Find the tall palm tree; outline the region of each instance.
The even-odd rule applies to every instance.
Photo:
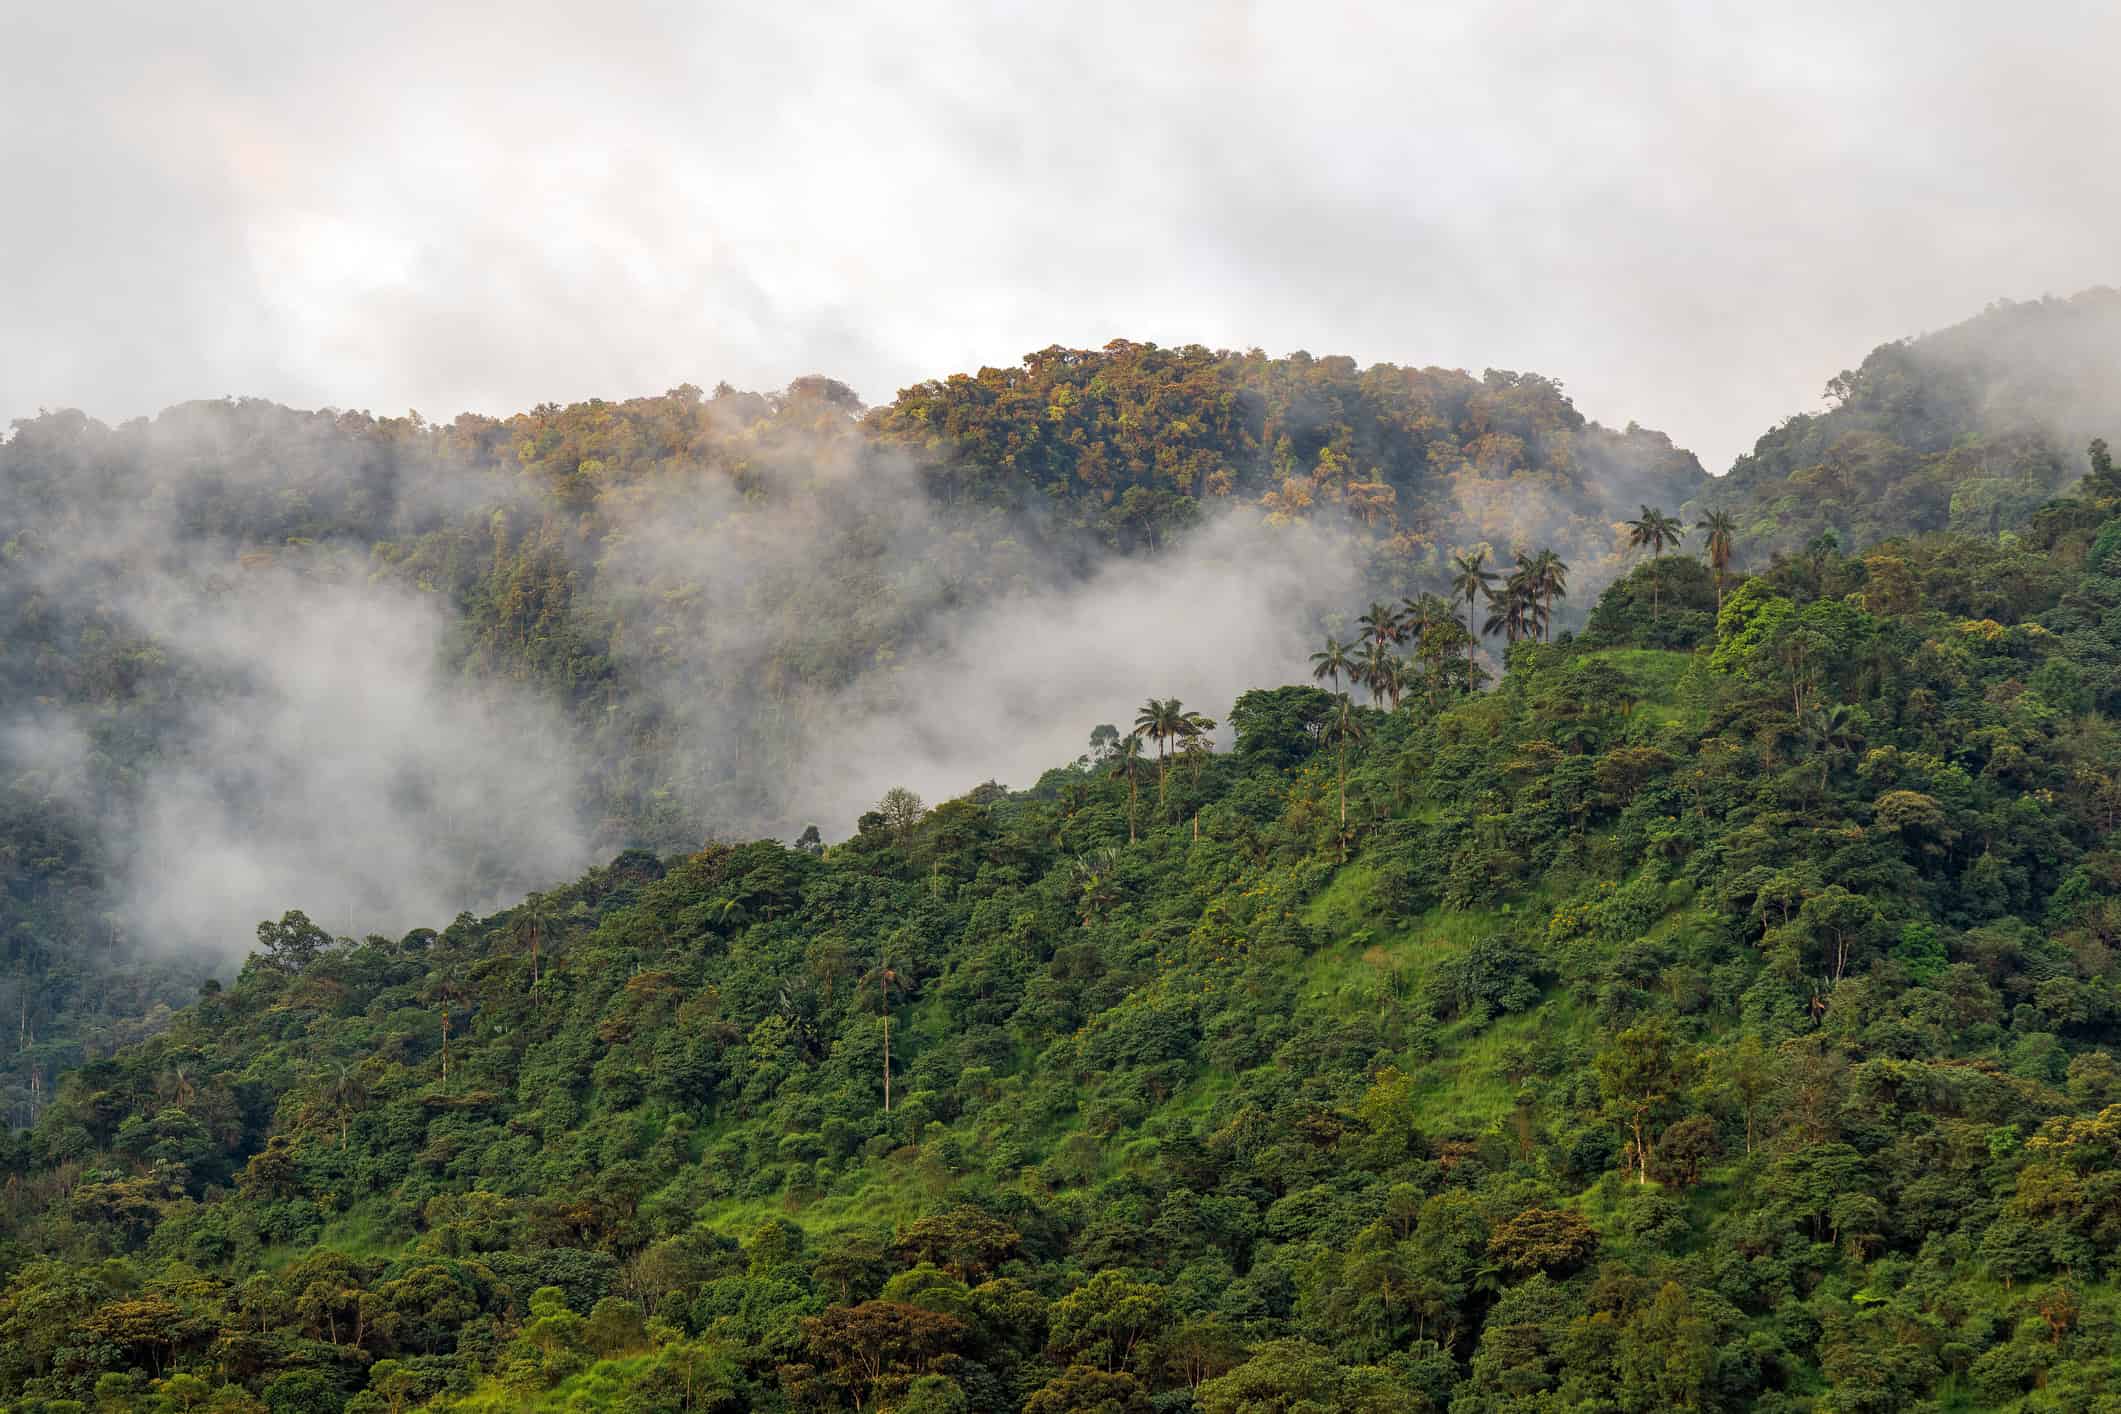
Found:
[[[1540,603],[1540,618],[1547,639],[1551,641],[1553,600],[1567,597],[1567,578],[1570,568],[1550,546],[1540,550],[1533,558],[1531,564],[1532,583]]]
[[[339,1123],[341,1150],[346,1146],[349,1116],[367,1103],[369,1093],[363,1076],[357,1068],[349,1064],[338,1064],[325,1085],[324,1097],[335,1110]]]
[[[888,937],[880,938],[878,963],[870,977],[861,979],[860,986],[873,980],[878,990],[882,1035],[882,1068],[883,1112],[888,1115],[891,1109],[890,1010],[890,992],[893,984],[900,981],[888,961]]]
[[[1352,646],[1329,636],[1324,649],[1311,655],[1314,680],[1329,680],[1336,692],[1341,677],[1346,676],[1353,680],[1358,669],[1358,661],[1352,651]]]
[[[1372,639],[1359,663],[1359,680],[1372,692],[1374,706],[1390,695],[1394,711],[1399,705],[1399,679],[1396,671],[1399,661],[1385,641]]]
[[[1373,645],[1388,645],[1396,641],[1399,625],[1398,615],[1392,608],[1381,602],[1373,601],[1368,610],[1357,621],[1364,632],[1363,636]]]
[[[1468,690],[1471,690],[1475,657],[1480,637],[1474,627],[1473,608],[1476,601],[1489,592],[1489,587],[1498,576],[1496,572],[1485,567],[1487,551],[1483,549],[1472,554],[1453,556],[1453,562],[1456,573],[1451,584],[1454,596],[1464,600],[1466,607],[1466,624],[1468,636]]]
[[[1394,712],[1398,711],[1404,698],[1424,685],[1421,671],[1406,659],[1395,656],[1390,658],[1383,668],[1385,690]]]
[[[1395,646],[1403,646],[1417,640],[1423,624],[1420,601],[1410,595],[1402,598],[1394,616],[1394,631],[1391,639]]]
[[[518,940],[526,946],[530,962],[531,986],[535,986],[539,979],[540,950],[548,928],[551,911],[550,903],[542,893],[530,893],[516,911],[513,930]]]
[[[1705,547],[1709,563],[1714,572],[1719,615],[1723,600],[1727,574],[1730,566],[1737,527],[1734,515],[1726,510],[1711,510],[1697,524],[1697,528],[1703,531],[1706,537]]]
[[[1651,555],[1653,606],[1653,622],[1659,617],[1660,583],[1657,565],[1666,546],[1677,546],[1685,536],[1684,524],[1673,516],[1644,504],[1639,519],[1628,522],[1630,547],[1650,549]]]
[[[1138,794],[1138,773],[1145,760],[1139,733],[1131,733],[1121,739],[1109,758],[1109,769],[1112,774],[1122,776],[1127,780],[1129,791],[1129,843],[1136,843],[1136,817]]]
[[[1136,734],[1149,736],[1158,743],[1159,804],[1164,800],[1169,753],[1168,747],[1184,733],[1186,714],[1180,699],[1174,697],[1169,699],[1149,698],[1139,711],[1135,720]]]
[[[1337,746],[1337,781],[1343,857],[1346,852],[1347,807],[1345,784],[1346,778],[1346,753],[1350,741],[1360,742],[1367,733],[1350,696],[1341,693],[1338,698],[1335,710],[1327,725],[1327,733]]]
[[[1157,743],[1160,755],[1166,725],[1170,718],[1169,708],[1164,700],[1152,697],[1145,701],[1138,710],[1134,723],[1134,733],[1138,736],[1145,737]]]
[[[1499,592],[1491,591],[1489,597],[1490,614],[1481,627],[1483,634],[1504,633],[1507,643],[1514,645],[1520,638],[1533,636],[1537,604],[1531,598],[1521,577],[1513,576]]]
[[[1824,796],[1831,767],[1836,759],[1851,753],[1862,744],[1863,739],[1855,712],[1849,705],[1837,703],[1822,709],[1815,708],[1804,713],[1800,720],[1800,730],[1809,752],[1819,763],[1819,788]]]
[[[1536,557],[1520,551],[1515,558],[1515,567],[1506,583],[1525,604],[1521,613],[1524,635],[1536,639],[1542,638],[1545,625],[1545,611],[1540,588],[1541,572]]]

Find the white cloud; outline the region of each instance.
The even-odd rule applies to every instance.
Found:
[[[225,4],[199,12],[94,2],[13,16],[11,82],[0,98],[0,172],[13,209],[0,234],[12,305],[0,337],[0,397],[10,414],[74,402],[108,418],[222,392],[446,415],[721,379],[760,387],[825,370],[877,400],[916,378],[1116,336],[1545,371],[1566,380],[1589,415],[1666,427],[1714,468],[1878,341],[1957,320],[1987,302],[2113,282],[2121,170],[2096,158],[2121,124],[2121,12],[2104,7],[1899,3],[1876,6],[1577,5],[577,6],[470,7]]]

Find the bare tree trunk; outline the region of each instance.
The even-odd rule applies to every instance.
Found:
[[[1467,690],[1469,694],[1473,689],[1478,641],[1478,637],[1474,627],[1473,611],[1474,597],[1469,595],[1467,600],[1468,606],[1467,626],[1469,639],[1468,660],[1468,677]]]

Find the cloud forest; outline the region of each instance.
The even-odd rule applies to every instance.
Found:
[[[427,420],[227,398],[111,425],[68,410],[17,419],[0,458],[0,1409],[354,1414],[526,1410],[1325,1414],[2121,1410],[2121,467],[2121,294],[2011,302],[1869,352],[1715,477],[1663,433],[1590,421],[1552,376],[1120,341],[916,383],[873,408],[830,377]]]

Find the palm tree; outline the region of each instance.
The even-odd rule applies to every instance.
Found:
[[[551,911],[548,901],[542,893],[530,893],[516,911],[513,930],[518,941],[526,945],[530,959],[531,985],[535,986],[539,979],[540,950]]]
[[[341,1063],[335,1069],[324,1090],[324,1097],[336,1111],[339,1123],[341,1149],[346,1146],[349,1115],[367,1103],[370,1094],[358,1069],[349,1064]]]
[[[1540,569],[1535,557],[1519,551],[1516,557],[1515,568],[1506,583],[1525,603],[1521,614],[1523,634],[1536,640],[1542,637],[1545,629],[1545,609],[1541,598]]]
[[[1863,741],[1854,710],[1849,705],[1837,703],[1829,707],[1806,712],[1800,720],[1800,729],[1810,754],[1818,760],[1820,768],[1820,792],[1824,796],[1829,772],[1835,759],[1853,752]]]
[[[1358,665],[1358,678],[1373,694],[1373,706],[1382,701],[1388,693],[1391,697],[1394,710],[1398,707],[1398,679],[1396,670],[1399,661],[1385,641],[1372,639]]]
[[[1730,512],[1723,510],[1711,510],[1696,525],[1705,533],[1707,558],[1715,576],[1718,609],[1719,615],[1723,600],[1726,577],[1729,569],[1737,526],[1735,518]]]
[[[1174,697],[1169,699],[1148,699],[1139,711],[1134,725],[1137,735],[1147,735],[1158,743],[1159,804],[1164,801],[1168,756],[1167,746],[1184,733],[1186,715],[1180,700]]]
[[[1129,790],[1129,843],[1136,843],[1136,811],[1138,796],[1138,773],[1144,759],[1140,734],[1131,733],[1121,739],[1111,754],[1109,769],[1112,774],[1126,777]]]
[[[1394,657],[1388,667],[1387,689],[1395,713],[1399,708],[1403,698],[1427,683],[1424,675],[1406,659]]]
[[[1327,734],[1337,745],[1337,785],[1338,789],[1342,855],[1344,861],[1346,852],[1347,806],[1345,785],[1346,775],[1346,751],[1350,741],[1361,741],[1367,733],[1350,696],[1341,693],[1338,697],[1334,714],[1327,724]]]
[[[1473,623],[1473,607],[1477,599],[1489,592],[1489,586],[1499,576],[1485,567],[1487,551],[1483,548],[1470,555],[1454,556],[1453,563],[1457,572],[1451,585],[1454,596],[1463,599],[1466,605],[1466,625],[1469,639],[1468,650],[1468,690],[1471,690],[1475,657],[1479,639]]]
[[[1535,628],[1536,602],[1532,600],[1521,577],[1513,576],[1499,593],[1489,591],[1490,614],[1481,627],[1483,634],[1504,633],[1509,644],[1514,644],[1522,637],[1533,636]]]
[[[1399,627],[1398,615],[1392,608],[1380,602],[1373,602],[1367,611],[1357,621],[1364,631],[1364,636],[1374,645],[1388,645],[1395,642]]]
[[[890,1021],[890,987],[899,980],[889,963],[886,941],[879,940],[879,964],[871,976],[878,986],[882,1033],[882,1065],[883,1113],[889,1114],[891,1107]]]
[[[1334,690],[1338,691],[1339,680],[1344,675],[1353,680],[1358,669],[1357,660],[1351,651],[1352,646],[1329,636],[1324,649],[1311,655],[1314,680],[1330,680]]]
[[[1540,549],[1531,562],[1531,582],[1540,603],[1540,616],[1547,640],[1551,640],[1551,615],[1553,600],[1567,596],[1567,577],[1570,568],[1552,547]]]
[[[1683,523],[1673,516],[1644,504],[1639,519],[1628,522],[1630,547],[1650,549],[1651,555],[1653,606],[1653,622],[1659,617],[1660,586],[1657,565],[1666,546],[1676,546],[1683,540],[1685,533]]]

